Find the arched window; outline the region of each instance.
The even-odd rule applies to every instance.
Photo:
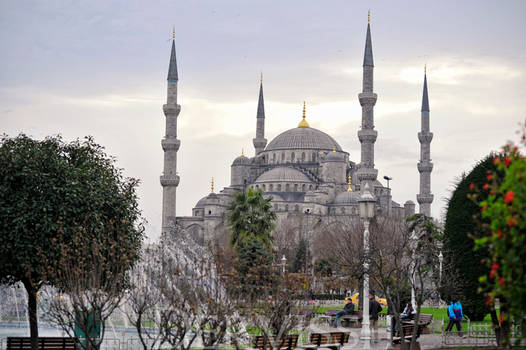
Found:
[[[281,156],[281,159],[283,163],[285,160],[285,153],[283,152]]]
[[[274,204],[274,210],[277,211],[278,211],[279,207],[278,208],[278,204]]]
[[[305,184],[302,184],[302,192],[305,192],[306,186]]]
[[[302,152],[301,159],[303,163],[305,160],[305,152]]]
[[[274,152],[272,156],[272,161],[275,162],[276,160],[276,155]]]
[[[352,207],[352,214],[356,214],[356,208],[354,207]]]
[[[295,160],[295,154],[293,151],[291,154],[291,162],[294,162]]]
[[[256,185],[256,189],[259,189],[259,185]]]
[[[277,186],[277,190],[280,191],[281,191],[281,184],[278,184]]]
[[[309,190],[312,190],[313,188],[313,186],[311,185],[309,185]]]
[[[286,190],[284,191],[288,192],[290,191],[290,190],[288,182],[285,186]]]
[[[208,215],[211,215],[212,213],[212,211],[210,209],[208,212]]]
[[[299,210],[299,205],[296,204],[294,208],[294,209],[297,213]]]
[[[266,186],[264,183],[262,186],[263,191],[266,191]]]
[[[285,207],[285,211],[288,211],[288,204],[286,204]]]
[[[341,209],[341,213],[344,214],[345,213],[345,209],[343,206]]]
[[[294,184],[294,192],[297,192],[298,190],[298,184]]]
[[[316,154],[314,151],[312,154],[312,162],[316,162]]]
[[[269,191],[273,191],[273,184],[270,184],[269,187]]]

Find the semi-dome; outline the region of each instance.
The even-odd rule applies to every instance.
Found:
[[[335,197],[334,204],[341,205],[358,205],[359,193],[354,191],[348,192],[350,191],[346,191],[340,193]]]
[[[300,182],[309,183],[311,182],[307,176],[297,169],[285,167],[276,167],[262,174],[256,179],[255,183],[280,182]]]
[[[310,127],[300,127],[288,130],[275,137],[268,145],[265,150],[268,151],[273,150],[296,149],[310,149],[333,150],[334,147],[338,151],[342,151],[340,146],[332,137],[321,131]]]

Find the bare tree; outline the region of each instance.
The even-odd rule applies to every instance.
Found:
[[[78,234],[73,241],[60,246],[60,270],[51,270],[47,273],[55,273],[54,279],[61,281],[60,286],[56,287],[47,286],[46,291],[48,295],[49,305],[47,316],[51,321],[61,326],[64,331],[71,337],[76,337],[79,330],[83,338],[80,344],[85,349],[99,349],[104,339],[106,321],[120,304],[126,284],[125,275],[128,268],[133,265],[136,259],[135,255],[130,253],[122,242],[125,238],[114,228],[109,228],[99,238],[94,240],[87,235]]]

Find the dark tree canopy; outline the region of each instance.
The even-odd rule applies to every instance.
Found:
[[[22,282],[28,292],[31,334],[36,334],[36,293],[44,282],[60,287],[60,271],[64,246],[76,245],[77,253],[81,255],[90,247],[77,244],[81,242],[100,240],[105,235],[114,235],[113,240],[124,246],[120,251],[125,262],[132,264],[135,259],[143,237],[143,231],[138,222],[140,215],[135,190],[138,180],[124,178],[121,170],[115,167],[115,160],[105,154],[103,148],[95,143],[91,138],[65,143],[60,136],[52,137],[39,141],[22,134],[14,138],[3,136],[0,141],[0,242],[0,283]]]
[[[485,296],[478,292],[479,284],[479,277],[488,273],[488,268],[480,261],[488,257],[488,252],[484,250],[473,251],[475,245],[471,235],[478,233],[480,223],[474,220],[474,215],[480,214],[480,207],[468,197],[471,183],[480,189],[486,182],[487,172],[496,170],[493,164],[493,155],[490,155],[475,166],[471,172],[458,183],[449,202],[444,231],[444,264],[445,268],[442,280],[442,298],[447,299],[453,297],[460,297],[466,314],[473,320],[482,320],[489,311],[485,303]],[[487,193],[482,195],[487,197]]]

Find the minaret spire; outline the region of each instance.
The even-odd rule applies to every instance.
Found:
[[[360,188],[368,183],[371,188],[374,188],[373,182],[377,179],[378,170],[374,168],[374,146],[377,136],[377,132],[374,128],[374,108],[377,98],[377,94],[373,92],[373,75],[374,67],[370,24],[368,22],[363,64],[363,75],[362,92],[358,95],[360,103],[362,107],[362,115],[361,130],[358,131],[358,135],[361,145],[361,161],[357,173],[357,177],[360,183]],[[370,22],[370,13],[368,18]]]
[[[258,103],[257,111],[256,138],[253,139],[253,144],[255,148],[255,152],[256,156],[263,151],[267,143],[267,141],[264,136],[265,130],[265,112],[264,108],[263,85],[262,86],[263,79],[263,75],[261,72],[260,81],[260,87]]]
[[[433,167],[430,157],[430,144],[434,135],[430,131],[430,122],[429,117],[430,115],[427,82],[427,77],[426,66],[424,69],[424,80],[422,101],[421,114],[421,132],[418,133],[418,138],[421,145],[421,154],[419,163],[416,165],[420,174],[420,192],[417,196],[417,200],[419,204],[419,212],[427,216],[431,216],[431,204],[434,198],[430,188],[430,177]]]
[[[177,91],[178,77],[175,44],[175,29],[174,29],[167,81],[167,102],[163,105],[163,109],[166,119],[166,131],[165,136],[161,142],[164,153],[164,168],[163,173],[160,177],[160,182],[163,189],[162,224],[162,232],[168,232],[175,222],[176,212],[176,190],[180,179],[177,173],[177,152],[180,146],[180,142],[177,138],[177,119],[181,109],[181,106],[177,104]]]

